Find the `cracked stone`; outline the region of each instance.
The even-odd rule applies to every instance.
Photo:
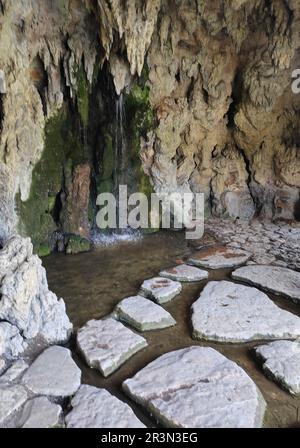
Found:
[[[62,409],[60,405],[53,403],[46,397],[38,397],[30,400],[26,403],[22,412],[21,416],[19,420],[19,426],[23,428],[52,428],[61,425],[63,419],[62,414]]]

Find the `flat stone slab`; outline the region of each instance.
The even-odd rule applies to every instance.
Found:
[[[90,367],[99,370],[105,378],[110,375],[132,356],[140,350],[147,346],[147,341],[142,337],[138,335],[113,318],[89,321],[85,326],[78,331],[77,338],[77,344],[87,363]]]
[[[16,381],[28,368],[29,366],[24,360],[20,359],[20,360],[15,361],[6,371],[0,378],[0,383],[12,383]]]
[[[263,360],[263,369],[265,373],[281,385],[280,386],[294,395],[300,394],[300,342],[284,341],[276,341],[256,348],[256,355]]]
[[[146,407],[164,426],[171,427],[198,428],[219,428],[228,427],[237,428],[248,427],[252,428],[261,426],[265,409],[265,401],[255,384],[242,368],[212,348],[194,346],[164,354],[149,364],[134,376],[123,383],[123,390],[138,403]]]
[[[0,384],[0,427],[5,423],[5,421],[11,418],[15,412],[17,412],[27,400],[28,396],[26,389],[21,385],[16,385]]]
[[[182,286],[180,282],[174,281],[170,279],[159,277],[154,277],[143,282],[140,293],[146,297],[160,304],[166,303],[171,300],[181,292]]]
[[[82,385],[72,400],[71,403],[73,409],[66,417],[66,423],[68,428],[143,428],[145,427],[141,421],[137,418],[130,407],[112,395],[106,390],[87,385]]]
[[[159,275],[163,277],[171,279],[176,281],[187,282],[191,282],[200,281],[208,278],[208,272],[202,269],[192,266],[185,264],[181,264],[162,271]]]
[[[213,246],[200,251],[192,255],[188,261],[188,263],[197,266],[212,269],[231,268],[246,263],[252,255],[252,254],[241,249],[223,246]]]
[[[81,380],[81,371],[72,359],[70,350],[59,346],[53,346],[46,349],[31,365],[25,373],[22,379],[22,383],[33,393],[39,395],[44,395],[56,398],[68,397],[74,394],[80,386]]]
[[[286,268],[276,266],[254,265],[239,268],[232,273],[232,277],[236,280],[243,281],[262,288],[279,295],[282,295],[296,302],[300,302],[300,273]]]
[[[201,293],[199,299],[192,305],[192,314],[193,336],[197,339],[203,339],[211,341],[215,341],[237,343],[259,340],[294,339],[300,337],[300,320],[297,316],[278,307],[269,299],[267,295],[255,288],[227,281],[213,281],[208,283]]]
[[[137,295],[123,299],[116,307],[116,312],[119,318],[139,331],[156,330],[174,326],[176,322],[171,315],[165,309],[142,296]]]
[[[52,428],[56,426],[60,426],[63,420],[62,413],[62,409],[60,405],[53,403],[46,397],[38,397],[30,400],[26,403],[22,412],[19,423],[19,426],[23,428]]]

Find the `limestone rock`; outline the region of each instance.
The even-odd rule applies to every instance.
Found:
[[[51,428],[56,427],[61,425],[62,419],[62,409],[60,405],[53,403],[46,397],[38,397],[30,400],[26,403],[22,412],[21,416],[19,420],[19,426],[23,428]]]
[[[286,268],[274,266],[255,265],[240,268],[234,271],[232,274],[233,279],[243,281],[262,288],[274,293],[278,295],[282,295],[296,302],[300,302],[300,273]]]
[[[29,366],[26,361],[25,361],[21,359],[16,361],[6,370],[6,371],[0,378],[0,384],[3,383],[10,383],[14,382],[19,379],[22,374],[26,371]]]
[[[126,380],[123,384],[124,391],[137,402],[147,408],[164,426],[192,428],[255,427],[261,426],[265,408],[265,402],[255,384],[239,366],[211,348],[194,346],[168,353],[161,356],[137,373],[133,378]]]
[[[164,278],[160,277],[155,277],[144,281],[141,287],[140,293],[146,297],[151,299],[158,303],[158,304],[162,304],[167,302],[171,300],[181,292],[183,286],[179,282]]]
[[[5,423],[5,421],[12,417],[14,413],[20,409],[22,405],[27,401],[28,395],[25,388],[20,385],[16,385],[0,384],[0,427]]]
[[[0,355],[9,358],[15,358],[24,351],[28,343],[40,336],[47,344],[62,343],[68,340],[72,330],[72,326],[66,314],[65,304],[62,299],[58,300],[57,296],[48,289],[46,271],[42,266],[41,261],[36,255],[32,255],[32,245],[29,239],[16,236],[11,238],[0,252],[0,262],[3,267],[1,271],[0,290],[1,297],[0,306],[0,318],[6,322],[0,322]]]
[[[106,390],[87,385],[82,385],[71,401],[72,409],[66,418],[67,428],[143,428],[145,427],[135,415],[129,406],[112,395]]]
[[[172,280],[183,282],[189,282],[200,281],[208,278],[208,272],[204,270],[191,266],[185,264],[181,264],[165,270],[159,273],[160,276],[168,278]]]
[[[119,318],[139,331],[155,330],[169,327],[174,325],[177,323],[170,314],[160,306],[143,297],[144,296],[137,296],[129,297],[122,300],[116,307],[116,312]]]
[[[87,363],[91,367],[99,370],[103,376],[107,377],[120,367],[123,363],[140,350],[147,346],[146,340],[142,337],[136,334],[121,323],[112,318],[98,320],[92,320],[79,330],[77,336],[77,344]]]
[[[71,357],[71,353],[68,349],[58,346],[54,346],[46,349],[33,363],[25,373],[22,379],[22,383],[32,392],[37,395],[45,395],[57,399],[67,397],[72,395],[77,391],[80,386],[81,372]]]
[[[0,358],[0,375],[3,373],[6,368],[6,363],[4,359],[2,358]]]
[[[215,269],[228,268],[236,266],[243,264],[251,257],[251,253],[244,251],[240,249],[231,248],[223,246],[219,246],[215,247],[212,247],[202,250],[194,255],[187,261],[191,264],[202,267],[206,268]]]
[[[292,394],[300,394],[300,341],[291,342],[293,341],[276,341],[256,348],[256,355],[261,358],[263,362],[263,369],[267,375],[275,379],[281,386]]]
[[[192,314],[193,336],[198,339],[202,339],[214,341],[237,343],[263,339],[272,340],[285,338],[296,339],[300,337],[300,320],[297,316],[278,307],[269,299],[267,295],[255,288],[233,283],[226,281],[214,281],[208,283],[200,295],[199,299],[192,305]]]

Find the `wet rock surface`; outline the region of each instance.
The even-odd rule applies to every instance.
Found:
[[[123,299],[117,306],[115,310],[118,317],[123,321],[140,331],[154,330],[167,328],[176,324],[176,322],[170,314],[160,306],[147,299],[142,296],[134,296]]]
[[[256,354],[263,364],[263,369],[266,375],[274,379],[280,386],[294,395],[300,394],[300,341],[276,341],[265,345],[260,346],[255,350]]]
[[[197,268],[193,266],[190,266],[186,264],[182,264],[167,269],[163,271],[161,271],[159,275],[163,277],[169,278],[169,279],[181,282],[191,282],[200,281],[208,278],[208,272],[202,269]]]
[[[87,363],[91,367],[100,371],[102,375],[106,377],[111,374],[120,367],[123,363],[140,350],[147,346],[146,340],[132,331],[121,323],[112,318],[97,320],[92,320],[79,330],[77,336],[77,341],[78,347]]]
[[[146,366],[132,378],[125,381],[122,386],[126,393],[136,401],[144,406],[163,424],[170,427],[187,427],[191,428],[204,427],[257,427],[261,426],[265,408],[265,402],[255,384],[245,372],[233,362],[229,360],[212,348],[196,347],[195,346],[165,354]]]
[[[153,300],[159,304],[163,304],[171,300],[175,297],[181,292],[182,288],[181,283],[176,281],[165,278],[159,277],[155,277],[144,281],[141,286],[140,293],[141,294],[150,299]]]
[[[130,407],[112,395],[104,389],[100,389],[92,386],[82,385],[71,401],[72,410],[66,417],[66,423],[68,428],[143,428],[145,427],[139,419],[135,415]]]
[[[209,282],[200,295],[199,299],[192,305],[192,314],[193,336],[198,339],[202,339],[213,341],[236,343],[249,342],[253,340],[270,340],[286,338],[295,339],[300,337],[300,318],[290,313],[279,308],[269,299],[267,295],[255,288],[237,284],[226,281],[220,281],[218,282]]]

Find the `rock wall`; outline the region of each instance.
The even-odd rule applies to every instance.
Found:
[[[300,6],[298,0],[175,0],[135,0],[125,3],[120,0],[55,0],[22,1],[2,0],[0,4],[0,55],[1,67],[0,120],[1,127],[0,142],[0,237],[4,240],[17,229],[27,235],[32,225],[22,213],[22,206],[33,197],[32,172],[44,156],[56,150],[65,156],[60,161],[57,155],[49,182],[60,171],[59,181],[47,187],[48,205],[40,201],[36,234],[41,230],[39,242],[48,240],[57,227],[57,206],[64,208],[59,222],[62,230],[86,237],[89,231],[89,205],[88,192],[94,173],[104,171],[103,155],[111,143],[111,136],[104,135],[99,122],[109,115],[102,103],[91,130],[91,101],[98,101],[99,85],[103,91],[106,87],[101,78],[104,66],[108,65],[117,95],[124,92],[129,113],[128,130],[134,151],[155,190],[163,192],[204,192],[206,196],[206,213],[250,220],[255,213],[262,217],[292,219],[299,216],[300,158],[299,152],[300,96],[291,92],[292,71],[300,66]],[[95,160],[95,151],[87,156],[86,133],[98,134],[101,144],[100,156]],[[60,142],[47,138],[47,126],[53,129],[53,121],[67,109],[67,114],[59,125]],[[100,178],[101,190],[112,187],[110,178]],[[74,123],[77,119],[81,133],[74,138]],[[149,190],[149,182],[142,179],[140,187]],[[65,129],[68,125],[73,131],[66,138]],[[46,175],[39,172],[37,176],[42,182]],[[83,215],[78,214],[78,204],[82,205]],[[98,90],[92,90],[96,82]]]

